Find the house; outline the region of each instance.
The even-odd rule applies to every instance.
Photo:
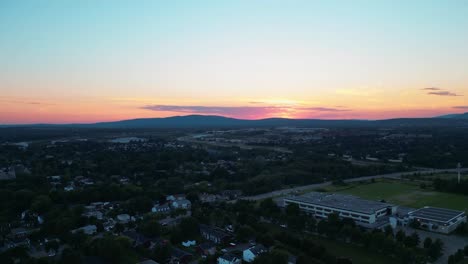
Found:
[[[187,263],[191,260],[192,256],[190,253],[180,249],[176,247],[172,247],[171,254],[171,259],[172,263]]]
[[[99,220],[103,220],[103,213],[99,211],[89,211],[84,213],[83,212],[82,216],[89,218],[93,217]]]
[[[97,233],[97,229],[96,225],[87,225],[73,230],[71,231],[74,235],[75,234],[79,232],[82,232],[87,235],[92,235]]]
[[[194,246],[196,245],[196,241],[194,240],[186,240],[188,241],[183,241],[181,244],[185,247],[189,247]]]
[[[198,197],[200,201],[200,202],[205,203],[213,203],[217,201],[218,200],[218,196],[213,194],[203,193],[204,194],[200,194]]]
[[[21,247],[25,247],[29,248],[30,244],[30,240],[28,239],[28,235],[32,233],[33,230],[29,229],[21,228],[16,228],[11,230],[10,234],[7,235],[7,237],[5,245],[7,248]]]
[[[182,200],[186,199],[186,195],[184,194],[175,194],[173,195],[168,195],[166,198],[167,201],[171,201]]]
[[[163,204],[161,205],[157,204],[152,207],[152,212],[155,213],[166,213],[170,212],[171,209],[168,204]]]
[[[123,236],[128,238],[132,243],[133,247],[137,247],[142,246],[146,248],[148,248],[150,247],[152,243],[151,239],[138,232],[134,231],[126,231],[122,233]]]
[[[257,245],[256,245],[243,251],[243,259],[244,261],[249,263],[254,261],[258,256],[266,252],[267,252],[267,250],[263,245],[259,244]]]
[[[234,255],[229,253],[227,253],[222,256],[218,257],[217,262],[217,264],[241,264],[241,259]]]
[[[10,167],[6,168],[0,168],[0,180],[9,180],[16,179],[16,173],[14,168],[13,167]]]
[[[197,249],[200,253],[200,254],[205,255],[212,255],[216,254],[216,244],[210,241],[209,242],[205,242],[199,245]]]
[[[75,187],[73,183],[70,184],[64,187],[64,191],[67,192],[74,191],[75,189]]]
[[[159,263],[150,259],[149,259],[147,260],[146,260],[136,263],[137,264],[159,264]]]
[[[122,224],[126,224],[130,222],[131,220],[131,219],[130,215],[126,214],[119,214],[121,215],[117,215],[117,222],[118,222]]]
[[[199,227],[201,235],[207,240],[211,241],[217,244],[225,243],[231,236],[227,233],[222,230],[222,229],[201,224]]]
[[[190,209],[191,207],[191,202],[189,200],[185,199],[182,199],[178,200],[172,201],[171,206],[175,209]]]

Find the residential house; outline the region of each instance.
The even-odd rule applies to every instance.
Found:
[[[212,227],[205,225],[201,225],[199,227],[202,237],[217,244],[225,243],[231,236],[227,233],[225,232],[221,229],[216,227]]]
[[[227,253],[222,256],[218,257],[217,262],[217,264],[241,264],[241,259],[234,255],[229,253]]]
[[[168,195],[166,198],[167,201],[171,201],[182,200],[186,199],[186,195],[184,194],[175,194],[173,195]]]
[[[185,199],[180,199],[182,200],[178,200],[172,201],[171,206],[175,209],[185,209],[187,210],[191,208],[191,202],[189,200]]]
[[[159,263],[150,259],[146,260],[136,263],[139,264],[159,264]]]
[[[257,245],[256,245],[243,251],[243,259],[244,261],[249,263],[254,261],[258,256],[266,252],[267,252],[267,250],[263,245],[259,244]]]
[[[189,247],[194,246],[196,245],[196,241],[194,240],[186,240],[188,241],[183,241],[181,244],[185,247]]]
[[[119,214],[121,215],[117,215],[117,222],[121,223],[122,224],[126,224],[130,222],[131,220],[131,219],[130,215],[126,214]]]
[[[148,248],[151,246],[152,242],[153,241],[149,238],[138,232],[134,231],[127,231],[122,233],[123,236],[128,238],[132,243],[133,247],[137,247],[141,246],[147,248]]]
[[[30,229],[20,228],[16,228],[11,230],[9,234],[8,234],[5,242],[5,246],[8,248],[23,247],[29,248],[30,246],[30,241],[28,237],[32,232],[34,230]]]
[[[11,180],[16,178],[16,173],[14,168],[13,167],[10,167],[6,168],[0,168],[0,180]]]
[[[152,212],[155,213],[159,213],[163,214],[165,213],[169,213],[171,209],[167,203],[165,204],[161,204],[163,205],[157,204],[152,207]]]
[[[190,253],[180,249],[176,247],[172,247],[171,254],[171,261],[174,263],[189,263],[189,262],[192,258],[193,255]]]
[[[205,242],[199,245],[197,249],[200,253],[200,254],[205,255],[212,255],[216,254],[216,244],[210,241],[206,242]]]
[[[79,232],[82,232],[87,235],[93,235],[97,233],[97,229],[96,225],[87,225],[73,230],[71,231],[74,235],[75,234]]]
[[[218,201],[219,197],[217,195],[213,194],[203,193],[204,194],[200,194],[198,197],[200,201],[200,202],[205,203],[213,203],[217,201]]]

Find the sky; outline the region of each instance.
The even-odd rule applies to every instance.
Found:
[[[121,0],[1,0],[0,5],[0,124],[47,123],[86,123],[137,118],[197,114],[219,115],[251,119],[271,117],[339,119],[382,119],[400,117],[430,117],[444,114],[468,112],[468,1],[464,0],[391,0],[323,0],[286,1],[266,0],[199,0],[195,1]]]

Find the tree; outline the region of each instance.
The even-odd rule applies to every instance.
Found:
[[[192,217],[188,217],[183,219],[182,219],[179,225],[180,231],[181,229],[182,234],[188,238],[193,238],[199,235],[199,225],[198,220]]]
[[[296,204],[288,204],[286,207],[285,211],[287,216],[296,216],[300,215],[300,209],[298,205]]]
[[[79,251],[69,248],[65,248],[62,253],[61,258],[59,262],[61,264],[80,264],[81,262],[81,256],[79,252]]]
[[[39,214],[42,214],[46,212],[51,208],[52,202],[50,198],[48,196],[44,195],[38,195],[33,201],[31,205],[31,210]]]
[[[161,263],[166,263],[166,262],[169,258],[171,254],[170,250],[170,246],[167,244],[164,244],[156,246],[153,252],[153,255],[156,260]]]
[[[404,242],[406,236],[404,232],[405,231],[399,230],[396,234],[396,240],[399,242]]]
[[[255,236],[255,230],[251,227],[247,225],[244,225],[237,229],[236,234],[236,239],[240,241],[245,242],[251,238]]]
[[[423,247],[426,249],[429,249],[431,247],[432,243],[432,239],[430,237],[426,237],[423,243]]]
[[[140,232],[146,236],[151,237],[155,237],[160,235],[162,227],[156,219],[152,218],[151,218],[149,219],[148,219],[139,225]]]
[[[428,250],[428,254],[431,259],[434,260],[438,259],[441,255],[442,257],[443,249],[443,243],[440,239],[436,239],[431,245]]]
[[[419,235],[415,232],[414,231],[411,235],[405,238],[404,243],[406,247],[413,248],[417,247],[419,245],[420,241]]]
[[[280,211],[279,207],[276,204],[271,198],[270,198],[263,200],[260,204],[259,209],[260,207],[261,212],[267,216],[272,217],[279,215]]]

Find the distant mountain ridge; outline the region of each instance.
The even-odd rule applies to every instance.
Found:
[[[93,124],[79,125],[78,126],[102,128],[209,128],[250,127],[279,127],[284,126],[307,127],[410,127],[414,126],[418,127],[429,126],[459,126],[468,127],[468,120],[462,119],[436,118],[402,118],[382,120],[337,120],[311,119],[270,118],[254,120],[239,119],[220,116],[208,115],[189,115],[185,116],[177,116],[161,118],[149,118],[125,120],[112,122],[102,122]]]
[[[441,117],[431,118],[401,118],[381,120],[354,120],[350,119],[340,120],[306,119],[271,118],[252,120],[240,119],[211,115],[188,115],[186,116],[178,116],[159,118],[144,118],[107,122],[103,122],[88,124],[66,124],[60,125],[46,124],[16,125],[16,127],[60,127],[83,128],[105,128],[134,129],[157,128],[211,128],[266,127],[279,127],[283,126],[300,127],[397,127],[468,127],[468,118]],[[8,125],[3,127],[15,127],[15,125]],[[467,113],[462,115],[468,116]]]
[[[456,114],[451,114],[439,116],[436,118],[443,118],[460,119],[468,119],[468,112],[464,112],[466,113]]]

